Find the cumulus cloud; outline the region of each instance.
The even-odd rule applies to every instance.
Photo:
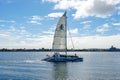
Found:
[[[5,38],[9,36],[8,34],[0,33],[0,38]]]
[[[64,14],[61,12],[57,12],[55,13],[51,13],[47,15],[47,17],[54,18],[60,17]]]
[[[86,25],[84,24],[89,24],[93,21],[84,21],[79,24],[81,24]]]
[[[15,28],[15,26],[8,26],[10,27],[6,30],[0,30],[0,36],[1,34],[0,39],[2,40],[3,39],[8,40],[5,42],[10,41],[12,42],[13,40],[13,42],[16,41],[14,42],[19,41],[22,39],[25,39],[26,36],[31,35],[29,32],[22,27],[18,28]],[[3,40],[3,42],[4,42],[4,41]]]
[[[93,22],[89,20],[88,21],[84,21],[79,24],[82,24],[83,25],[83,29],[87,29],[86,30],[90,28],[91,25],[89,25]]]
[[[110,27],[108,23],[106,23],[101,26],[97,27],[96,31],[99,32],[103,32],[108,31]]]
[[[41,33],[49,35],[53,35],[55,33],[52,31],[44,31]]]
[[[93,36],[79,37],[73,37],[72,40],[73,38],[75,48],[81,49],[86,48],[110,48],[112,44],[114,46],[115,46],[119,48],[120,47],[119,43],[120,35],[112,35],[110,36]],[[71,44],[70,39],[68,39],[68,44],[69,42],[68,47],[69,45],[68,49],[69,48],[73,47],[71,45],[70,47],[70,42]]]
[[[101,0],[94,0],[93,4],[90,9],[89,9],[86,11],[92,15],[93,15],[97,17],[103,17],[104,18],[111,15],[114,11],[115,9],[115,5],[113,3],[109,3],[109,1]]]
[[[39,16],[35,15],[33,16],[31,16],[30,19],[29,23],[36,24],[41,24],[41,20],[43,20],[43,18]]]
[[[46,33],[48,32],[44,33],[40,33],[42,34],[41,36],[38,32],[38,34],[34,34],[27,31],[23,26],[18,28],[15,26],[8,26],[10,27],[6,30],[0,30],[0,44],[1,44],[0,48],[44,48],[42,47],[47,48],[51,48],[52,44],[53,38],[52,32],[51,34]]]
[[[27,30],[26,32],[25,28],[22,28],[19,30],[12,26],[9,30],[5,31],[1,30],[3,31],[0,31],[0,40],[0,44],[3,46],[0,46],[0,48],[4,48],[2,47],[7,48],[5,47],[10,48],[52,48],[53,36],[54,35],[48,36],[50,35],[41,35],[33,37],[32,34],[30,34]],[[120,40],[119,41],[120,37],[120,34],[116,35],[106,36],[94,36],[78,37],[72,37],[73,43],[74,43],[74,47],[77,49],[90,48],[108,48],[112,45],[116,47],[120,48],[119,42]],[[68,36],[68,47],[69,49],[73,48],[71,42],[71,40]],[[78,31],[78,30],[76,27],[75,29],[71,29],[72,34],[73,33],[77,33]],[[24,35],[32,35],[28,37],[27,37]],[[24,32],[24,34],[19,34],[22,32]],[[5,40],[3,41],[1,41],[1,40]],[[106,23],[105,26],[107,25]],[[38,35],[37,33],[36,35]]]
[[[81,18],[82,16],[82,18],[86,17],[93,16],[104,18],[105,18],[112,15],[112,13],[114,13],[116,5],[120,3],[120,0],[108,0],[110,1],[106,0],[43,0],[47,2],[51,2],[55,3],[54,8],[55,9],[64,9],[62,10],[73,9],[77,11],[73,14],[73,15],[75,19]]]
[[[0,20],[0,23],[15,23],[17,21],[11,20]]]
[[[69,29],[69,32],[72,34],[78,34],[78,28],[73,28],[75,29]]]
[[[43,31],[41,32],[44,34],[49,35],[53,35],[54,34],[54,30],[50,29],[49,30]]]
[[[47,49],[52,48],[53,36],[43,35],[42,36],[36,37],[30,37],[25,39],[29,41],[30,41],[32,45],[31,46],[31,47],[35,46],[33,47],[40,48],[49,48]],[[30,44],[28,42],[26,46]]]
[[[42,0],[42,2],[54,2],[55,3],[59,1],[60,0]]]
[[[120,26],[120,22],[116,23],[112,23],[113,26]]]
[[[119,16],[120,14],[120,5],[118,8],[117,6],[118,14]]]

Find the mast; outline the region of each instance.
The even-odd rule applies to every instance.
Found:
[[[65,16],[65,27],[66,25],[65,29],[66,27],[65,31],[66,29],[65,37],[65,41],[66,45],[65,43],[66,47],[65,52],[67,56],[67,19],[66,12],[67,14],[66,10],[64,14]]]

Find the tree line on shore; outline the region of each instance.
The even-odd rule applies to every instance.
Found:
[[[59,50],[47,49],[43,48],[39,49],[27,49],[25,48],[21,49],[23,48],[19,49],[11,49],[3,48],[1,49],[0,50],[2,52],[10,52],[10,51],[14,52],[12,51],[16,52],[20,52],[24,51],[22,52],[29,51],[59,51]],[[112,46],[111,48],[105,49],[67,49],[67,51],[120,51],[120,49],[116,48]],[[60,50],[62,51],[63,51],[65,50]]]

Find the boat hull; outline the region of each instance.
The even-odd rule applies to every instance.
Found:
[[[47,57],[49,58],[42,59],[42,61],[53,62],[83,62],[83,58],[81,57],[75,57],[77,56],[68,57],[70,56],[66,57],[55,57],[51,56],[53,57]]]

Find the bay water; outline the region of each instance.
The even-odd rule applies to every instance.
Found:
[[[50,62],[41,61],[41,59],[45,58],[47,54],[51,55],[54,53],[50,52],[0,52],[0,80],[120,80],[120,52],[68,52],[68,54],[76,54],[83,57],[85,61],[81,62],[69,62],[65,63],[65,62],[60,63],[56,63]]]

